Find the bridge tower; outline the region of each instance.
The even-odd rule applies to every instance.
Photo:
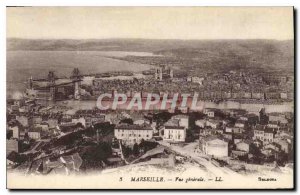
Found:
[[[74,98],[77,100],[79,100],[81,96],[80,90],[81,84],[80,80],[81,78],[80,72],[78,68],[74,68],[72,72],[72,73],[71,77],[74,83]]]

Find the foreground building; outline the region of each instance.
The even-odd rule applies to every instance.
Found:
[[[182,126],[164,126],[164,134],[163,139],[164,141],[173,142],[185,142],[186,136],[186,128]]]
[[[114,135],[118,140],[122,140],[122,144],[123,143],[127,145],[133,145],[136,143],[140,143],[142,139],[145,140],[147,140],[152,139],[153,135],[153,130],[150,126],[146,125],[133,125],[125,124],[121,124],[116,126],[114,131]]]
[[[177,115],[175,116],[174,116],[168,121],[164,124],[163,129],[164,134],[163,139],[164,141],[171,142],[185,142],[186,140],[186,132],[189,126],[189,117],[185,115]]]
[[[200,140],[200,144],[199,146],[201,150],[202,150],[204,154],[209,155],[215,157],[227,157],[228,155],[228,143],[227,141],[217,137],[211,136],[210,137],[206,137]]]

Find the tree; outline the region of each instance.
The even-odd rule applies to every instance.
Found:
[[[125,118],[127,119],[123,119],[119,122],[122,123],[124,123],[132,125],[133,124],[133,120],[129,118]]]
[[[11,131],[7,131],[6,138],[6,139],[10,139],[13,135],[13,131],[9,130]]]
[[[155,114],[153,118],[155,122],[156,120],[158,124],[163,124],[169,120],[174,115],[168,112],[160,112],[162,113]]]
[[[205,115],[203,113],[195,112],[191,112],[193,113],[189,113],[189,127],[192,128],[196,128],[197,126],[195,125],[195,121],[199,119],[202,119]]]
[[[278,165],[283,166],[287,161],[288,163],[288,156],[284,151],[280,151],[278,155],[278,157],[277,161]]]
[[[133,146],[133,153],[135,156],[139,155],[139,147],[137,143],[136,142]]]
[[[144,141],[142,138],[140,145],[139,143],[139,148],[143,150],[145,152],[150,150],[154,148],[159,144],[156,142]]]
[[[84,160],[91,161],[95,161],[97,162],[102,161],[106,161],[106,159],[110,156],[112,152],[111,148],[109,144],[105,142],[103,142],[98,145],[96,145],[90,146],[86,148],[83,155],[82,156]]]
[[[186,142],[193,142],[195,138],[194,136],[194,132],[195,133],[193,129],[189,128],[186,130]]]
[[[131,148],[127,147],[123,145],[122,144],[122,149],[124,157],[126,157],[127,158],[130,154],[131,156],[132,152]]]

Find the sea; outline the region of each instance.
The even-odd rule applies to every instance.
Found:
[[[151,56],[155,54],[144,52],[104,51],[7,51],[6,77],[7,85],[7,95],[10,96],[16,93],[22,92],[26,87],[26,81],[31,76],[35,79],[45,78],[49,71],[55,71],[55,74],[59,77],[69,77],[74,68],[78,68],[82,74],[101,73],[115,71],[127,71],[138,72],[150,69],[151,65],[129,62],[123,60],[113,59],[113,57],[122,57],[130,55],[137,56]]]

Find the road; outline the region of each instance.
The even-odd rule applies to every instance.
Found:
[[[201,166],[205,167],[205,168],[210,175],[217,176],[219,177],[224,175],[231,175],[229,176],[240,175],[227,167],[223,167],[217,166],[213,164],[209,161],[207,156],[198,152],[196,152],[196,149],[198,145],[198,142],[194,142],[187,145],[183,147],[175,145],[170,145],[169,143],[162,141],[158,141],[159,144],[166,147],[167,148],[174,152],[193,160],[199,164]]]

